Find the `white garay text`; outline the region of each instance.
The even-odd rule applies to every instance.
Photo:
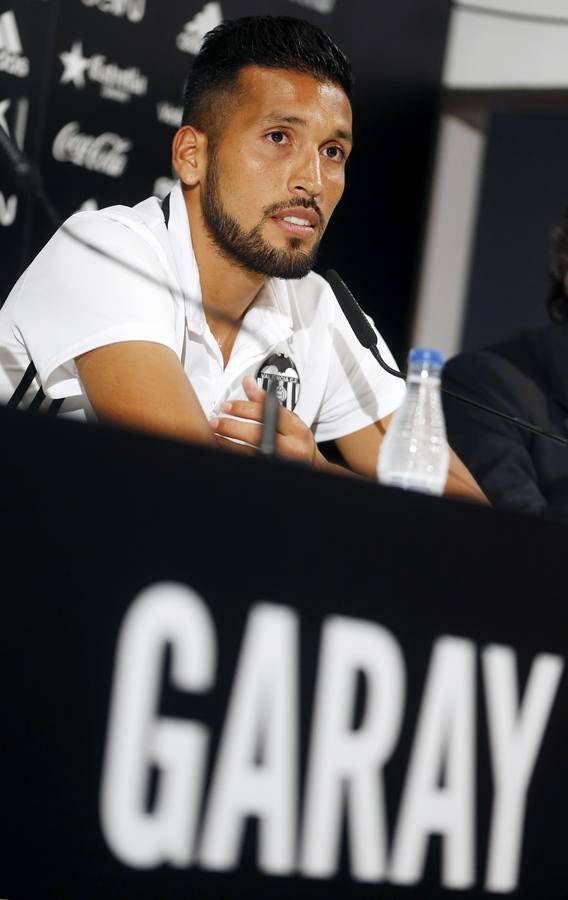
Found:
[[[223,871],[238,867],[246,818],[258,818],[257,865],[263,873],[330,878],[338,871],[343,820],[346,816],[351,875],[359,881],[411,885],[422,880],[430,836],[441,836],[441,884],[447,888],[468,889],[476,880],[476,782],[477,650],[472,640],[442,635],[433,645],[398,810],[389,843],[383,769],[396,749],[405,710],[406,670],[401,648],[393,634],[375,622],[340,616],[327,617],[322,626],[303,798],[299,796],[299,614],[291,608],[266,603],[253,606],[249,612],[207,795],[204,786],[210,736],[206,723],[163,717],[158,712],[165,648],[171,647],[171,683],[178,690],[204,694],[215,684],[217,649],[214,621],[206,604],[193,590],[180,584],[165,583],[146,588],[129,608],[119,635],[101,789],[101,826],[110,849],[125,864],[143,869],[163,864]],[[518,884],[528,792],[564,666],[562,657],[544,653],[533,658],[523,695],[519,697],[516,654],[509,646],[491,645],[480,650],[481,679],[489,742],[493,790],[483,888],[495,892],[511,892]],[[363,675],[367,690],[360,723],[353,728],[358,679]],[[150,768],[159,771],[155,803],[145,808]]]

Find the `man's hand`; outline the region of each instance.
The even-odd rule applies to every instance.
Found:
[[[238,452],[253,453],[257,451],[260,445],[262,436],[264,404],[266,393],[258,387],[254,378],[247,376],[243,381],[243,387],[248,399],[221,403],[221,411],[239,418],[217,418],[209,421],[219,446]],[[296,415],[288,409],[280,407],[278,411],[278,418],[276,440],[276,451],[278,455],[315,467],[323,458],[318,451],[314,435],[308,426]],[[236,439],[246,443],[235,443]]]

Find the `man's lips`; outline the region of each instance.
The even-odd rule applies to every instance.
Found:
[[[301,206],[282,210],[275,214],[272,218],[283,230],[290,234],[301,237],[312,236],[320,224],[320,217],[314,209]]]

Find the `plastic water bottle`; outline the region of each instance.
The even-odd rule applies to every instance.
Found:
[[[378,480],[384,484],[434,494],[442,494],[446,483],[449,461],[449,452],[441,396],[440,374],[445,360],[438,350],[414,348],[410,351],[407,378],[407,394],[401,406],[396,410],[380,447],[378,463]]]

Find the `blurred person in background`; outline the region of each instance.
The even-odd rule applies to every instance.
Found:
[[[552,230],[550,268],[551,286],[546,302],[550,323],[542,327],[515,331],[505,340],[477,351],[460,353],[447,362],[443,371],[444,387],[544,429],[568,440],[568,206],[561,220]],[[568,521],[568,447],[443,394],[448,437],[453,447],[471,471],[494,507],[542,515]]]

